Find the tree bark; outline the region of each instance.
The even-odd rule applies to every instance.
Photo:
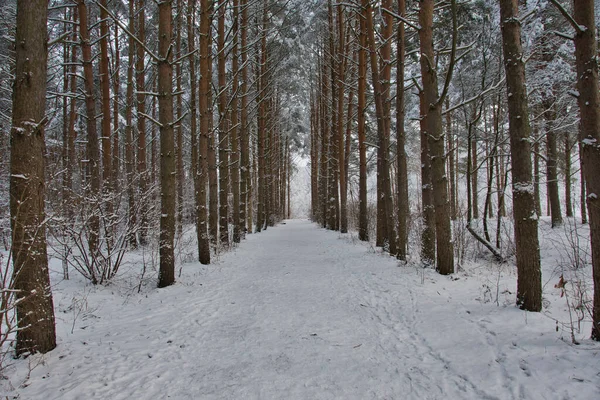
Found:
[[[594,16],[594,0],[574,0],[574,19],[580,28],[575,36],[575,47],[576,65],[578,81],[577,86],[579,93],[578,101],[581,117],[580,136],[583,164],[583,171],[588,194],[586,198],[589,215],[590,237],[592,252],[592,263],[594,287],[592,321],[592,339],[600,342],[600,174],[598,170],[600,163],[600,99],[598,79],[599,77],[595,23]]]
[[[46,0],[18,0],[16,15],[16,61],[13,94],[10,169],[10,200],[14,289],[18,291],[16,295],[17,330],[16,337],[16,354],[46,353],[56,347],[55,319],[48,267],[44,203],[45,197],[45,185],[44,140],[48,46],[47,27],[47,10],[48,4]]]
[[[405,63],[405,51],[406,47],[405,38],[405,26],[404,22],[398,21],[397,44],[396,103],[397,161],[398,225],[398,247],[397,258],[405,262],[408,250],[408,223],[409,211],[408,176],[407,154],[405,148],[406,144],[405,117],[404,73]],[[406,18],[406,4],[405,0],[398,0],[398,13],[401,17]]]
[[[96,123],[96,102],[94,94],[95,90],[92,60],[92,52],[89,32],[88,27],[88,16],[87,7],[84,0],[78,2],[79,25],[81,42],[86,106],[86,118],[87,138],[86,153],[87,159],[86,176],[87,184],[89,184],[88,193],[88,199],[90,207],[88,223],[88,246],[90,254],[91,271],[95,271],[95,267],[97,255],[99,249],[100,219],[98,214],[97,207],[101,195],[100,158],[100,151]],[[96,284],[96,278],[92,275],[92,282]]]
[[[378,161],[380,165],[378,176],[380,187],[378,193],[378,204],[383,204],[384,215],[381,223],[385,224],[383,240],[388,242],[390,255],[396,255],[396,239],[392,207],[393,207],[390,182],[389,159],[389,135],[390,131],[389,104],[389,95],[391,63],[391,52],[392,20],[390,15],[386,13],[389,18],[384,17],[384,25],[382,29],[382,35],[384,42],[381,49],[383,65],[380,76],[377,58],[375,35],[371,5],[367,0],[363,0],[363,7],[366,14],[366,26],[369,45],[376,111],[378,136]],[[391,0],[385,0],[382,6],[387,9],[391,9]],[[378,205],[378,214],[380,209]]]
[[[512,174],[514,224],[517,266],[517,303],[522,309],[530,311],[542,311],[542,293],[538,230],[538,216],[536,212],[533,191],[533,181],[531,161],[531,138],[525,81],[525,72],[521,42],[521,29],[518,14],[518,0],[500,0],[500,21],[502,34],[504,61],[507,85]]]
[[[219,91],[218,100],[219,122],[218,130],[219,182],[219,231],[220,245],[227,248],[229,244],[228,219],[229,207],[228,208],[229,180],[229,129],[230,125],[228,107],[228,100],[226,76],[226,61],[227,63],[225,48],[225,12],[228,0],[219,0],[218,7],[219,11],[218,16],[217,48],[218,78]]]
[[[141,245],[146,245],[149,227],[148,214],[148,202],[149,198],[148,187],[148,181],[146,141],[146,119],[142,114],[146,114],[146,110],[145,53],[145,49],[141,46],[137,46],[136,79],[137,101],[137,112],[138,116],[137,121],[137,162],[138,184],[139,186],[138,193],[140,224],[139,231],[139,239]],[[145,14],[146,0],[140,0],[138,3],[138,38],[141,42],[145,42]],[[154,172],[155,164],[153,161],[152,169]]]
[[[171,285],[175,282],[174,253],[175,218],[176,209],[175,205],[176,193],[176,164],[173,121],[173,96],[172,89],[173,67],[171,63],[172,27],[172,4],[171,0],[165,0],[158,4],[159,14],[158,39],[159,56],[158,67],[158,97],[160,132],[160,188],[161,210],[159,241],[159,249],[160,265],[158,281],[158,288]]]
[[[210,30],[211,20],[209,0],[201,0],[200,5],[200,19],[199,42],[200,69],[199,92],[198,98],[200,119],[199,132],[198,188],[197,197],[197,228],[199,260],[202,264],[210,264],[211,256],[209,234],[207,229],[209,224],[207,209],[207,187],[209,176],[208,154],[210,130],[210,122],[212,119],[212,112],[210,100],[211,96],[211,82],[210,65],[211,61],[210,40],[211,42]]]
[[[454,273],[454,255],[450,217],[450,209],[448,199],[448,186],[445,163],[446,159],[445,148],[445,139],[443,128],[441,110],[446,91],[442,95],[438,95],[438,84],[437,73],[434,65],[435,59],[433,44],[433,18],[434,0],[423,0],[419,12],[419,21],[421,28],[419,32],[421,56],[421,68],[423,87],[423,96],[421,100],[425,102],[426,122],[426,133],[429,144],[429,151],[431,162],[431,178],[433,189],[433,202],[435,210],[436,249],[437,261],[436,268],[439,273],[444,275]],[[454,61],[451,56],[448,68],[450,72],[445,79],[450,80]],[[451,2],[453,10],[453,19],[456,20],[456,5],[454,0]]]
[[[125,166],[127,189],[128,219],[127,228],[127,241],[131,249],[137,248],[136,228],[137,230],[136,206],[134,189],[135,175],[135,146],[133,132],[133,118],[134,86],[133,77],[135,65],[135,40],[130,36],[128,44],[127,86],[126,93],[125,120],[126,120],[125,133]],[[129,0],[129,28],[130,32],[134,32],[135,26],[135,15],[134,0]]]

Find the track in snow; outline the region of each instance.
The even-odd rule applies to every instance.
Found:
[[[225,255],[218,265],[201,267],[197,264],[187,264],[177,286],[152,292],[125,304],[108,298],[90,321],[80,321],[74,335],[68,335],[59,348],[48,356],[46,367],[37,367],[23,392],[24,398],[89,399],[461,399],[505,399],[527,397],[527,392],[518,381],[526,378],[523,368],[507,369],[503,351],[493,332],[485,327],[485,319],[474,317],[443,297],[432,300],[424,297],[419,273],[412,267],[398,267],[395,260],[341,240],[338,234],[320,229],[306,221],[293,220],[248,238],[234,251]],[[465,354],[474,349],[478,354]]]

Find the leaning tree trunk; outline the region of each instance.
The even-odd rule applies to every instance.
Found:
[[[517,266],[517,303],[522,309],[530,311],[542,311],[542,293],[538,230],[538,216],[536,212],[533,190],[533,183],[531,156],[531,137],[525,81],[525,69],[522,50],[520,21],[518,17],[518,0],[500,0],[500,9],[504,62],[507,83],[509,123],[512,173],[514,226]]]
[[[11,145],[10,209],[11,215],[13,271],[17,318],[16,355],[48,352],[56,347],[55,320],[48,266],[46,238],[44,202],[45,198],[44,153],[45,147],[44,140],[47,69],[47,0],[18,0],[17,5],[16,20],[16,59],[12,114]]]
[[[158,82],[158,92],[160,135],[160,188],[161,208],[159,242],[159,249],[160,265],[158,283],[158,287],[165,287],[175,283],[174,254],[174,243],[176,210],[175,206],[176,190],[176,166],[173,121],[173,96],[172,89],[173,67],[170,60],[172,32],[172,5],[170,1],[159,2],[159,20],[158,35],[159,39]]]

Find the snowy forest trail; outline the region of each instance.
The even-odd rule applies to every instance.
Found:
[[[353,240],[350,236],[324,230],[307,221],[294,220],[252,236],[214,265],[185,264],[177,285],[124,299],[100,289],[87,295],[99,299],[97,306],[86,310],[77,320],[65,313],[59,326],[60,347],[45,357],[44,364],[35,368],[20,395],[29,399],[440,399],[557,399],[594,398],[600,391],[593,379],[596,359],[575,354],[566,344],[550,335],[540,337],[533,315],[529,324],[515,307],[503,308],[471,299],[451,286],[466,283],[437,275],[433,271],[398,265],[397,261]],[[576,359],[579,367],[589,362],[592,371],[570,371],[569,358]]]

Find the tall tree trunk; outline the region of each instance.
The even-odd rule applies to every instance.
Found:
[[[158,69],[158,92],[160,135],[160,188],[161,210],[159,241],[159,249],[160,265],[158,281],[158,287],[165,287],[175,283],[174,250],[176,185],[176,164],[173,122],[173,97],[172,88],[173,68],[170,60],[172,40],[172,6],[171,1],[164,1],[158,4],[159,14],[158,41],[159,54]]]
[[[366,99],[367,67],[367,48],[368,44],[365,18],[358,16],[360,29],[359,36],[358,65],[357,114],[357,125],[359,148],[359,239],[365,241],[369,241],[368,218],[367,189],[367,169],[365,120]]]
[[[184,192],[185,180],[183,156],[184,151],[183,138],[183,130],[181,118],[183,114],[182,89],[182,73],[181,62],[175,63],[176,85],[176,119],[178,122],[175,127],[176,147],[176,185],[177,189],[176,204],[176,230],[178,237],[182,235],[183,230],[184,208]],[[182,39],[182,0],[177,0],[176,4],[175,35],[175,55],[178,60],[182,55],[181,45]]]
[[[148,188],[148,180],[146,142],[146,112],[145,50],[142,46],[137,46],[136,80],[137,100],[137,128],[138,132],[137,143],[137,163],[138,183],[139,187],[138,194],[140,223],[139,232],[140,245],[146,245],[149,227],[148,216],[149,207],[148,204],[149,197]],[[145,42],[145,14],[146,0],[140,0],[138,3],[138,38],[141,42]],[[154,172],[155,164],[153,161],[152,169]]]
[[[86,4],[84,0],[79,0],[78,5],[79,23],[82,53],[82,61],[83,65],[86,106],[86,120],[87,136],[86,155],[87,159],[86,178],[89,189],[88,196],[91,210],[87,225],[89,230],[88,241],[88,245],[90,254],[91,270],[95,271],[96,260],[99,247],[100,221],[100,217],[97,210],[97,204],[100,200],[101,195],[100,158],[100,151],[97,131],[96,126],[96,103],[94,94],[95,90],[94,81],[92,59],[92,52],[89,32],[88,27],[88,13]],[[92,272],[92,282],[96,284],[96,278]]]
[[[311,108],[311,122],[310,126],[311,130],[311,220],[316,223],[319,219],[319,178],[318,180],[319,172],[319,147],[318,143],[319,121],[318,101],[312,87],[311,90],[310,100]]]
[[[397,161],[398,222],[398,249],[397,258],[406,262],[408,247],[408,229],[409,205],[408,182],[408,167],[406,150],[405,112],[404,82],[405,54],[406,45],[405,42],[405,26],[403,21],[398,22],[397,45],[396,102]],[[398,12],[401,17],[406,18],[406,4],[405,0],[398,0]]]
[[[228,223],[229,165],[229,124],[228,101],[226,75],[226,61],[227,63],[225,48],[225,13],[228,0],[219,0],[218,7],[219,12],[218,19],[217,57],[218,67],[218,77],[219,93],[218,97],[219,125],[218,129],[219,169],[219,229],[220,245],[226,248],[229,244]]]
[[[580,27],[575,36],[575,48],[577,75],[578,79],[577,85],[579,93],[578,102],[580,109],[581,120],[580,131],[580,140],[582,147],[583,171],[587,188],[587,203],[589,214],[590,236],[592,252],[592,263],[594,287],[594,296],[592,322],[592,339],[600,341],[600,196],[600,175],[597,170],[600,163],[600,148],[598,144],[600,140],[600,97],[598,83],[599,76],[597,56],[596,29],[594,17],[594,0],[574,0],[574,20]]]
[[[434,64],[435,57],[433,46],[433,18],[434,0],[425,0],[420,4],[419,21],[421,28],[419,32],[421,56],[421,68],[423,87],[423,96],[421,100],[425,101],[426,121],[426,130],[429,143],[429,150],[431,162],[431,177],[433,189],[433,202],[435,209],[436,248],[437,260],[436,268],[440,274],[450,274],[454,272],[454,256],[448,197],[448,186],[445,163],[446,159],[446,149],[442,121],[441,109],[446,93],[448,81],[442,95],[438,95],[438,83],[437,74]],[[453,56],[457,38],[453,39],[453,52],[448,66],[449,72],[446,79],[451,79],[454,60]],[[456,5],[454,0],[451,3],[454,26],[454,30],[456,33]]]
[[[126,122],[125,131],[125,165],[126,175],[128,208],[127,239],[130,248],[134,249],[137,247],[136,228],[137,230],[136,205],[134,188],[135,176],[135,146],[133,132],[133,118],[134,86],[133,77],[135,65],[135,40],[130,36],[128,44],[127,86],[126,93],[125,118]],[[129,31],[134,33],[135,27],[135,15],[134,0],[129,0]]]
[[[209,4],[209,0],[201,0],[200,5],[200,19],[199,42],[200,69],[199,92],[198,100],[199,106],[200,124],[198,172],[197,215],[197,228],[199,260],[202,264],[209,264],[211,255],[210,250],[210,243],[207,223],[209,222],[207,211],[207,186],[209,178],[209,167],[208,160],[209,150],[210,122],[212,120],[211,97],[211,83],[210,64],[212,59],[210,48],[211,37],[210,33],[211,17],[211,10]]]
[[[263,9],[262,22],[259,32],[260,36],[260,51],[257,51],[258,65],[258,77],[257,81],[258,89],[258,125],[257,140],[258,160],[257,158],[258,170],[257,205],[256,232],[260,232],[265,226],[266,220],[265,216],[266,208],[266,181],[265,177],[266,161],[265,157],[266,151],[265,147],[266,143],[267,127],[267,101],[266,96],[267,76],[267,50],[266,27],[268,19],[268,5],[265,0],[262,5]]]
[[[346,52],[345,37],[344,8],[343,10],[342,0],[337,0],[338,50],[338,70],[337,75],[339,84],[337,106],[338,104],[338,124],[337,128],[339,180],[340,198],[340,233],[347,233],[348,229],[347,204],[347,186],[345,166],[345,162],[344,119],[344,99],[345,85],[344,87],[346,59],[348,55]]]
[[[240,122],[239,132],[240,140],[241,177],[240,194],[240,207],[239,224],[243,235],[247,234],[248,227],[252,227],[247,223],[248,215],[251,215],[252,211],[249,207],[249,203],[248,198],[251,185],[250,178],[250,146],[248,128],[248,66],[247,68],[248,58],[247,31],[248,31],[248,9],[247,0],[240,0],[241,14],[241,35],[240,39],[241,43],[241,99]]]
[[[509,124],[513,190],[513,206],[517,269],[517,303],[522,309],[530,311],[541,311],[542,305],[542,293],[538,230],[538,218],[535,207],[535,200],[533,194],[533,184],[530,141],[531,137],[525,81],[525,72],[521,42],[521,30],[518,15],[518,0],[500,0],[500,11],[504,61],[506,76],[508,97]]]
[[[14,289],[18,291],[16,307],[17,318],[16,355],[48,352],[56,347],[55,319],[48,267],[44,203],[45,197],[44,129],[46,122],[45,114],[48,46],[47,27],[47,0],[18,0],[16,15],[16,65],[13,92],[10,169],[10,200]]]
[[[208,54],[210,57],[208,60],[208,69],[205,74],[208,80],[207,86],[208,90],[206,94],[208,97],[207,101],[211,111],[208,120],[209,128],[207,132],[209,133],[208,140],[208,154],[207,158],[208,162],[209,198],[209,236],[212,244],[216,248],[219,236],[219,192],[217,168],[217,144],[213,125],[212,106],[213,101],[212,99],[213,93],[211,89],[212,87],[213,64],[212,59],[212,40],[208,40]],[[209,37],[212,37],[212,24],[214,9],[214,1],[209,0],[206,5],[209,16],[209,25],[206,31]],[[200,74],[204,76],[202,70]]]
[[[240,217],[240,148],[238,108],[239,88],[238,74],[239,72],[238,47],[239,23],[239,0],[233,0],[233,25],[232,70],[232,78],[233,82],[232,86],[231,117],[232,128],[231,129],[231,141],[232,145],[231,154],[231,181],[233,197],[233,242],[238,244],[241,240],[241,233],[243,229]]]
[[[114,186],[113,190],[117,188],[118,185],[117,180],[119,179],[121,170],[120,137],[119,121],[120,115],[120,87],[121,83],[120,78],[120,54],[119,35],[118,24],[114,23],[114,51],[113,94],[112,103],[113,107],[112,111],[113,121],[113,140],[112,149],[113,153],[112,162],[112,170]]]
[[[100,0],[101,7],[100,16],[100,55],[99,66],[100,82],[102,101],[101,137],[102,149],[102,178],[104,182],[105,191],[109,192],[112,188],[112,173],[111,169],[112,165],[111,138],[111,113],[110,90],[110,79],[109,68],[108,45],[109,36],[108,21],[108,14],[105,10],[107,6],[107,0]],[[110,201],[107,207],[111,208]]]
[[[327,223],[328,209],[327,204],[329,197],[328,173],[329,153],[329,126],[326,102],[328,95],[328,87],[326,79],[326,70],[325,55],[322,54],[320,58],[321,65],[319,66],[320,74],[320,86],[321,86],[319,99],[320,123],[321,128],[320,133],[321,137],[320,156],[321,154],[320,167],[320,182],[319,187],[321,214],[321,224],[323,228],[327,227]]]
[[[370,52],[371,70],[373,81],[377,120],[378,138],[378,159],[381,164],[378,180],[381,184],[378,199],[384,206],[384,217],[382,221],[385,225],[385,234],[383,238],[389,245],[389,251],[391,255],[396,255],[396,239],[392,207],[393,207],[390,182],[389,159],[389,136],[390,130],[389,95],[391,63],[391,52],[392,20],[391,15],[386,13],[382,30],[382,35],[384,42],[381,50],[383,67],[380,76],[377,58],[375,35],[371,5],[367,0],[363,0],[363,7],[366,14],[366,26]],[[391,11],[391,0],[385,0],[382,6]]]

